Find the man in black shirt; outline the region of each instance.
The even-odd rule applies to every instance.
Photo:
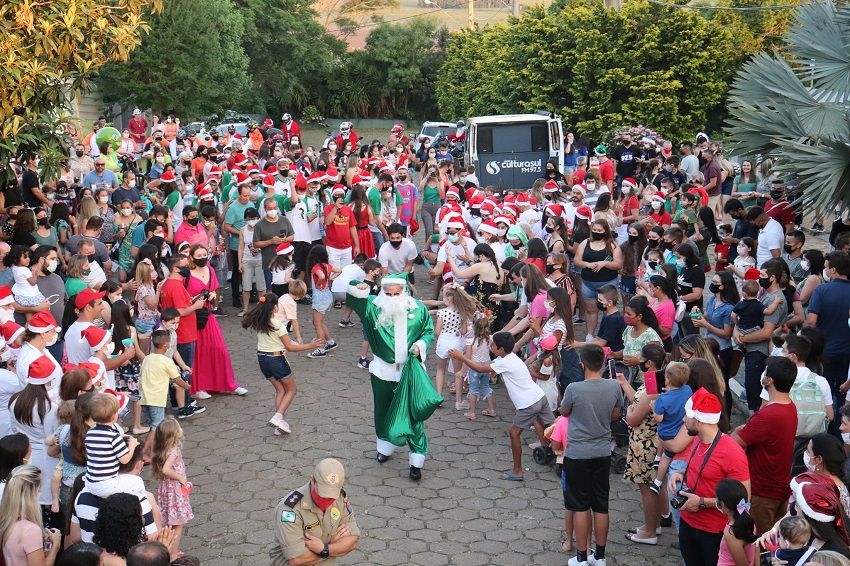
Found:
[[[724,212],[736,220],[732,235],[723,239],[723,243],[730,246],[728,254],[727,263],[732,264],[737,256],[737,244],[745,237],[749,237],[757,241],[759,233],[759,228],[750,223],[747,219],[747,212],[739,199],[731,198],[724,206]]]
[[[36,159],[35,155],[25,155],[23,160],[27,167],[23,173],[21,179],[21,183],[23,191],[23,197],[27,205],[31,207],[45,206],[49,207],[51,203],[42,193],[40,187],[40,182],[36,166]]]
[[[641,154],[641,149],[637,145],[632,143],[632,139],[630,134],[625,134],[621,145],[617,146],[610,157],[615,162],[616,174],[616,186],[619,187],[623,178],[634,177]]]

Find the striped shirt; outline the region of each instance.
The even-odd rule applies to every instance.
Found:
[[[98,482],[114,478],[118,475],[119,465],[119,459],[129,453],[129,448],[115,424],[109,425],[97,424],[86,433],[85,444],[87,460],[86,482]]]
[[[95,531],[95,525],[99,507],[103,499],[90,493],[85,487],[79,494],[75,502],[71,522],[79,524],[82,541],[89,543],[93,542]],[[145,497],[139,497],[141,506],[145,533],[149,536],[158,531],[154,518],[152,507],[145,493]],[[144,481],[138,476],[127,474],[121,474],[118,481],[125,486],[117,492],[128,492],[135,493],[140,489],[144,494]]]

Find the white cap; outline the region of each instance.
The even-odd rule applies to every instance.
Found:
[[[141,110],[138,108],[137,108],[133,110],[133,115],[136,115],[141,114]]]

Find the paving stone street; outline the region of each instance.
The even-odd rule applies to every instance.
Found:
[[[316,463],[324,457],[337,457],[346,467],[345,486],[362,533],[358,549],[338,562],[345,565],[494,565],[512,566],[565,564],[569,557],[559,547],[564,532],[562,491],[552,467],[534,464],[530,448],[524,454],[525,482],[500,481],[499,473],[511,467],[508,433],[514,410],[501,383],[495,388],[496,418],[465,419],[449,399],[426,424],[430,450],[419,484],[408,479],[407,448],[402,448],[383,466],[376,461],[369,373],[356,367],[361,340],[361,327],[343,329],[336,326],[343,311],[331,309],[326,321],[339,346],[323,359],[307,359],[305,352],[289,355],[299,392],[286,416],[293,434],[277,437],[266,423],[273,413],[273,390],[257,369],[255,333],[242,330],[234,314],[220,320],[239,384],[251,390],[246,396],[218,395],[203,403],[208,411],[181,422],[185,430],[184,453],[189,479],[197,486],[191,497],[195,518],[189,523],[181,548],[200,558],[205,566],[256,566],[269,564],[268,549],[273,540],[273,509],[280,498],[306,483]],[[609,565],[676,565],[678,553],[669,546],[675,538],[675,529],[665,529],[657,547],[639,546],[624,539],[626,530],[643,522],[637,486],[611,475],[611,531],[607,552]],[[308,306],[299,306],[299,319],[305,340],[313,336]],[[522,436],[525,444],[535,441],[532,430]],[[430,297],[432,287],[420,284],[420,293]],[[428,367],[432,376],[436,367],[432,349]],[[147,471],[143,472],[152,490],[156,488]]]

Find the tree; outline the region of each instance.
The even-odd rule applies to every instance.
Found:
[[[143,14],[161,10],[161,0],[54,0],[37,2],[33,0],[4,0],[0,5],[0,124],[0,163],[4,164],[2,174],[6,178],[12,174],[9,165],[11,158],[21,153],[38,153],[41,158],[41,167],[46,177],[58,173],[58,160],[67,157],[67,143],[64,133],[70,118],[70,102],[72,94],[87,88],[87,79],[108,61],[126,60],[140,42],[140,33],[149,30]]]
[[[817,0],[800,5],[785,39],[782,54],[762,52],[752,57],[736,76],[730,90],[728,102],[730,116],[727,121],[731,147],[737,154],[777,158],[774,169],[788,184],[800,187],[799,199],[806,204],[830,208],[841,202],[847,207],[850,202],[850,126],[850,7],[845,3],[835,3],[830,0]]]
[[[598,0],[572,0],[566,10],[548,14],[543,8],[529,8],[521,18],[511,18],[508,23],[453,34],[449,42],[446,62],[439,74],[436,91],[442,116],[455,118],[478,114],[532,112],[542,109],[558,111],[570,126],[599,140],[624,125],[645,124],[671,139],[688,139],[705,126],[710,116],[719,115],[734,62],[730,31],[692,11],[651,5],[645,0],[626,1],[621,12],[604,8]]]
[[[143,37],[141,44],[132,54],[127,62],[115,62],[105,65],[96,81],[107,103],[117,103],[124,107],[135,105],[160,111],[171,110],[185,117],[200,117],[222,109],[238,106],[241,111],[247,111],[245,97],[249,84],[248,59],[241,45],[244,29],[242,17],[235,9],[230,0],[167,0],[161,13],[151,16],[150,21],[151,31]]]
[[[333,79],[332,72],[335,62],[345,54],[345,43],[329,35],[321,25],[315,21],[316,13],[310,6],[310,0],[234,0],[246,24],[242,44],[251,62],[253,91],[267,112],[279,115],[313,103]]]
[[[337,35],[346,36],[354,34],[364,18],[375,15],[381,10],[394,9],[399,6],[399,0],[315,0],[311,7],[316,11],[318,21],[328,31]]]

